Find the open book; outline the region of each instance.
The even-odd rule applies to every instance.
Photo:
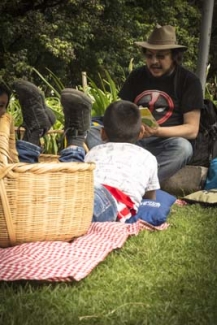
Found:
[[[150,127],[154,128],[158,126],[158,124],[151,112],[147,107],[139,106],[140,111],[141,113],[142,123]]]

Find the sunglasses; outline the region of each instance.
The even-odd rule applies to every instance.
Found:
[[[156,60],[164,60],[166,57],[167,56],[172,53],[171,52],[171,51],[168,52],[160,54],[162,53],[158,53],[156,54],[150,53],[145,53],[145,55],[146,59],[151,60],[154,58],[156,58]]]

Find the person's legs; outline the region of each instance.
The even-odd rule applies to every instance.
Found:
[[[96,186],[95,184],[94,189],[94,206],[93,217],[92,222],[112,222],[116,221],[117,217],[117,207],[116,203],[114,199],[110,193],[103,185],[100,185]]]
[[[71,146],[64,149],[60,152],[60,156],[59,161],[62,162],[84,162],[85,152],[84,148],[79,146]]]
[[[19,80],[13,83],[14,88],[17,96],[20,103],[23,117],[23,122],[21,126],[26,129],[25,130],[24,136],[22,140],[29,142],[36,145],[39,145],[39,141],[40,137],[44,135],[51,127],[55,123],[56,119],[54,114],[51,109],[46,106],[43,94],[40,91],[35,85],[30,82],[23,80]]]
[[[39,156],[41,152],[41,148],[40,147],[36,145],[26,141],[18,140],[16,143],[17,153],[18,151],[18,157],[20,162],[33,163],[37,163],[38,161]]]
[[[90,126],[92,127],[88,130],[86,140],[85,142],[88,148],[90,149],[100,144],[105,143],[101,138],[101,134],[100,131],[102,127],[101,125],[96,125],[98,126]]]
[[[74,145],[82,147],[86,137],[88,129],[90,128],[91,122],[91,114],[92,102],[90,98],[84,93],[75,89],[67,88],[62,90],[61,95],[61,102],[63,109],[64,116],[65,120],[64,125],[64,133],[66,137],[67,146]]]
[[[63,109],[65,119],[64,132],[66,136],[67,144],[67,148],[63,149],[60,153],[60,162],[73,162],[77,161],[81,162],[84,161],[85,153],[83,146],[88,131],[90,127],[91,115],[91,109],[92,105],[90,99],[82,92],[72,89],[64,89],[61,94],[61,102]],[[111,195],[106,188],[101,185],[95,186],[94,187],[94,206],[93,217],[92,221],[97,222],[116,221],[117,215],[117,208],[116,203],[114,199]]]
[[[189,162],[192,156],[193,152],[193,148],[190,142],[185,139],[180,137],[168,138],[160,138],[153,137],[149,138],[140,140],[137,144],[151,152],[157,159],[158,163],[158,174],[160,182],[166,180],[172,176]]]
[[[23,80],[19,80],[14,83],[14,88],[21,107],[23,118],[23,122],[21,126],[25,129],[23,139],[17,141],[17,148],[19,159],[22,162],[34,163],[38,162],[38,158],[41,152],[40,143],[40,137],[44,135],[52,126],[55,123],[56,119],[54,114],[50,108],[46,106],[45,101],[43,95],[37,87],[33,84],[27,81]]]

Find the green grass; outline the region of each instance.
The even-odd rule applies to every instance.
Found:
[[[4,282],[0,283],[0,324],[12,325],[74,325],[78,324],[85,325],[117,325],[121,324],[144,325],[217,325],[217,223],[216,208],[203,208],[198,205],[188,205],[184,207],[174,206],[168,220],[171,225],[167,230],[159,232],[141,231],[139,235],[128,239],[122,249],[114,251],[101,263],[95,268],[89,276],[79,282],[51,284],[47,283],[25,282],[10,283]]]

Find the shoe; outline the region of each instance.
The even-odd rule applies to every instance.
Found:
[[[83,140],[86,137],[87,131],[90,127],[91,123],[91,114],[92,102],[90,98],[84,93],[75,89],[67,88],[62,90],[61,95],[61,103],[63,107],[64,117],[65,117],[64,132],[66,136],[67,142],[68,145],[72,144],[72,138],[80,137],[80,140],[83,136]]]
[[[31,133],[35,131],[42,137],[52,126],[56,122],[56,118],[54,114],[51,109],[46,106],[45,102],[44,97],[38,88],[33,84],[27,81],[23,80],[17,80],[13,85],[20,103],[23,117],[23,122],[21,126],[25,128],[25,142],[31,137]]]

